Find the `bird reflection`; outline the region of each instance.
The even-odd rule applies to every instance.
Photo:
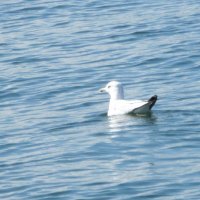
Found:
[[[156,118],[152,113],[147,114],[149,115],[123,115],[111,116],[108,118],[109,126],[109,131],[112,132],[117,132],[121,131],[130,130],[130,127],[133,126],[144,125],[149,124],[153,124],[155,122]]]

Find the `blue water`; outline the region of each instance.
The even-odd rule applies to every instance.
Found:
[[[29,199],[40,200],[54,199],[87,200],[133,200],[139,200],[154,199],[165,200],[200,199],[200,90],[200,2],[196,0],[180,1],[137,0],[133,1],[117,0],[104,1],[90,0],[81,1],[71,0],[37,0],[33,1],[23,0],[0,1],[0,137],[0,200],[25,200]],[[159,99],[150,116],[143,117],[129,116],[107,117],[108,95],[99,94],[98,90],[111,80],[118,80],[124,84],[126,99],[147,99],[156,93]]]

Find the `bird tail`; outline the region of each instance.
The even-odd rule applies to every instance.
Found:
[[[152,107],[153,107],[157,100],[157,95],[155,95],[151,97],[148,101],[149,105],[149,106],[150,111]]]

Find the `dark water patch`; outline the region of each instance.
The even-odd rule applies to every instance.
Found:
[[[70,21],[66,21],[58,23],[57,23],[53,26],[56,27],[61,27],[66,26],[70,24]]]
[[[32,7],[27,7],[15,10],[13,11],[12,9],[12,14],[15,13],[20,13],[20,14],[28,12],[31,13],[33,10],[33,12],[36,11],[40,11],[45,9],[47,7],[41,6],[30,6]]]
[[[0,97],[1,101],[5,101],[7,99],[8,100],[9,98],[9,100],[18,98],[22,95],[20,93],[8,91],[6,92],[5,92],[1,94],[0,93]]]
[[[39,63],[44,61],[48,61],[53,59],[55,58],[47,58],[43,57],[43,58],[41,57],[29,56],[26,56],[22,57],[17,57],[12,59],[6,60],[4,60],[4,62],[8,62],[14,65],[26,64],[33,63]]]
[[[114,29],[118,30],[119,28],[119,30],[123,29],[121,30],[133,27],[131,25],[121,24],[122,25],[118,25],[111,28],[113,29],[116,30]]]

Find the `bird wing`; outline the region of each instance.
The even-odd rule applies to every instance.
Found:
[[[149,110],[149,105],[147,101],[135,100],[130,101],[126,100],[118,100],[116,107],[116,108],[118,111],[118,112],[123,114],[126,113],[139,113],[148,112]]]

